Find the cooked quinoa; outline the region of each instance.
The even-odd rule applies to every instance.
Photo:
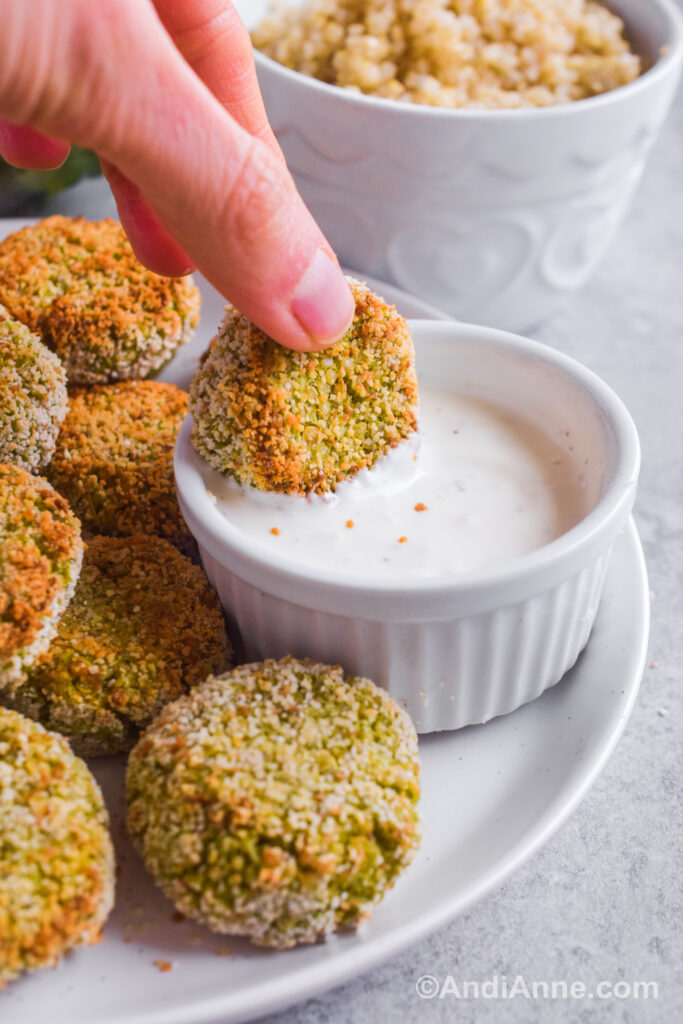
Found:
[[[79,523],[66,501],[44,480],[15,465],[1,464],[0,469],[0,693],[13,687],[21,680],[24,667],[30,664],[40,652],[45,650],[56,631],[58,622],[74,591],[80,570],[83,551]]]
[[[40,340],[23,324],[16,320],[0,304],[0,462],[14,463],[32,472],[38,472],[48,464],[54,450],[58,431],[67,409],[66,374],[59,358],[45,347]]]
[[[139,535],[129,538],[95,538],[87,545],[81,576],[73,598],[61,620],[55,640],[26,673],[24,681],[7,701],[13,708],[70,738],[74,751],[87,757],[126,751],[163,706],[212,674],[226,670],[232,658],[219,601],[202,571],[161,538]]]
[[[300,493],[333,491],[339,482],[370,466],[417,429],[417,383],[412,340],[405,319],[362,284],[350,281],[356,302],[355,319],[345,337],[333,347],[317,353],[292,352],[276,343],[236,311],[229,309],[192,383],[189,407],[195,421],[192,444],[211,466],[224,475],[261,490]]]
[[[198,321],[200,295],[191,278],[164,278],[149,271],[137,260],[121,226],[112,219],[94,222],[85,219],[54,216],[16,232],[0,243],[0,300],[16,318],[42,337],[43,342],[62,359],[70,385],[100,383],[144,377],[161,369],[190,336]]]
[[[114,880],[114,854],[108,830],[108,818],[99,787],[82,761],[73,755],[66,741],[16,713],[0,708],[0,989],[24,971],[52,966],[70,949],[99,942],[101,928],[113,904]]]
[[[367,679],[345,676],[342,668],[288,658],[245,665],[201,685],[193,693],[167,706],[130,755],[127,780],[129,830],[152,875],[180,912],[221,933],[246,936],[259,945],[281,948],[314,941],[340,927],[353,927],[369,915],[414,856],[420,840],[418,751],[416,733],[406,713],[384,692]]]
[[[252,34],[255,47],[283,65],[328,83],[383,98],[451,108],[509,108],[566,103],[609,91],[634,80],[641,72],[640,58],[629,49],[622,20],[601,4],[587,0],[306,0],[300,7],[276,0],[269,13]]]
[[[49,480],[69,501],[81,520],[84,535],[129,536],[136,533],[156,534],[170,541],[186,554],[195,554],[195,543],[179,511],[173,468],[173,452],[176,436],[187,410],[187,394],[173,385],[154,381],[129,381],[123,383],[76,389],[70,393],[69,409],[58,438],[56,450],[48,471]]]

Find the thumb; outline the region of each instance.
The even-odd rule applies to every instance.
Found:
[[[0,114],[55,137],[91,147],[133,183],[165,229],[215,287],[267,333],[289,347],[304,350],[322,348],[341,337],[354,314],[353,298],[331,249],[303,203],[282,160],[265,141],[255,138],[232,118],[177,51],[149,0],[71,0],[57,6],[50,0],[5,0],[0,15],[0,27],[5,34],[4,59],[0,72]],[[36,41],[36,32],[48,35]]]

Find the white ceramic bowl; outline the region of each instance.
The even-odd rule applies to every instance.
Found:
[[[181,510],[198,543],[204,567],[233,625],[240,631],[247,660],[291,654],[343,665],[347,671],[371,677],[408,708],[419,732],[458,728],[509,712],[557,682],[573,664],[588,640],[597,609],[608,561],[615,538],[626,525],[634,500],[639,466],[639,446],[635,427],[623,404],[599,378],[570,358],[532,341],[492,329],[446,322],[410,321],[415,342],[419,379],[424,383],[478,395],[523,412],[565,447],[572,443],[576,459],[589,459],[588,492],[596,495],[593,509],[577,526],[550,544],[495,569],[441,578],[375,582],[302,566],[286,556],[275,556],[239,532],[218,510],[206,487],[211,472],[190,444],[191,418],[185,420],[176,445],[175,472]]]
[[[496,111],[447,110],[372,98],[331,86],[287,69],[257,52],[256,65],[268,115],[301,194],[345,265],[395,284],[460,319],[516,330],[527,330],[560,306],[589,276],[611,240],[627,208],[674,95],[683,56],[683,18],[672,0],[610,0],[609,6],[624,18],[634,46],[650,67],[637,81],[602,96],[551,108]],[[268,5],[267,0],[236,0],[248,28],[256,25]]]

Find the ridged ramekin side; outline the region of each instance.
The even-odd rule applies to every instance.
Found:
[[[560,680],[586,646],[595,618],[611,550],[562,583],[517,603],[480,614],[445,621],[399,622],[353,618],[321,612],[268,594],[243,580],[199,547],[205,569],[241,636],[247,661],[290,654],[342,665],[348,672],[373,678],[408,710],[420,734],[482,723],[531,701]]]

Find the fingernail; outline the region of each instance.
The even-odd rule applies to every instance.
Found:
[[[336,262],[321,247],[316,253],[297,286],[291,301],[291,310],[301,325],[313,340],[323,347],[335,343],[347,332],[353,318],[355,307],[353,296],[341,270]]]

